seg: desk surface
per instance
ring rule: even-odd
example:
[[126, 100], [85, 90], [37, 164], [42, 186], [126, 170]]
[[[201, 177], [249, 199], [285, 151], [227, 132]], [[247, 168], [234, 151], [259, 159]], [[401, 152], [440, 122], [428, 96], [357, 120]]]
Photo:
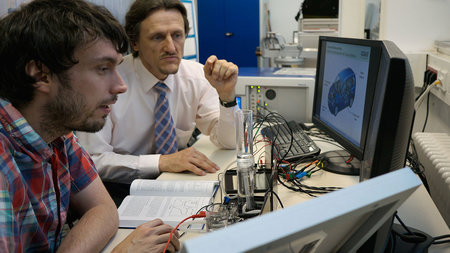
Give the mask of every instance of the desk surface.
[[[450, 230], [443, 219], [434, 203], [422, 185], [398, 210], [398, 214], [407, 226], [418, 229], [432, 236], [436, 236], [446, 234], [450, 234]], [[222, 150], [216, 147], [210, 142], [208, 137], [202, 136], [193, 146], [221, 167], [220, 171], [214, 174], [208, 174], [204, 176], [198, 176], [186, 173], [163, 173], [157, 178], [160, 180], [217, 180], [220, 173], [223, 173], [228, 167], [232, 167], [235, 160], [235, 150]], [[340, 175], [324, 171], [321, 172], [315, 173], [313, 177], [306, 179], [305, 184], [316, 186], [340, 186], [344, 187], [359, 183], [359, 177]], [[277, 192], [285, 207], [294, 205], [312, 198], [304, 194], [292, 191], [280, 185], [278, 185]], [[129, 229], [119, 229], [118, 233], [111, 240], [104, 250], [104, 252], [109, 252], [133, 230]], [[429, 250], [430, 253], [439, 252], [450, 252], [450, 248], [447, 243], [440, 245], [433, 245]], [[189, 232], [182, 236], [181, 241], [187, 240], [199, 235], [199, 233], [193, 233]], [[219, 192], [216, 196], [216, 201], [219, 201], [220, 195]]]

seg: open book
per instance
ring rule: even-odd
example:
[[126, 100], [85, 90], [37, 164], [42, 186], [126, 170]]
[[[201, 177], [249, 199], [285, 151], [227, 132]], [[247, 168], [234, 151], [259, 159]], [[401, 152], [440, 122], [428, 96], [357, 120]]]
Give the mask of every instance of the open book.
[[126, 197], [118, 208], [119, 218], [119, 227], [134, 228], [148, 221], [158, 218], [162, 219], [165, 223], [175, 227], [179, 222], [188, 217], [197, 213], [199, 209], [211, 203], [219, 185], [219, 181], [170, 181], [142, 179], [137, 179], [132, 182], [130, 189], [130, 195]]

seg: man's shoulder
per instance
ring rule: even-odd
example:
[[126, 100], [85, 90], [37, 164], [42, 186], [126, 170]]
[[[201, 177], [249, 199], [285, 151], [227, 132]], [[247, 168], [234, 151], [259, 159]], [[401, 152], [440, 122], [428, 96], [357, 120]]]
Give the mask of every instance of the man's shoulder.
[[124, 70], [132, 69], [133, 67], [134, 62], [134, 58], [132, 54], [129, 54], [125, 56], [124, 55], [123, 60], [119, 66], [118, 64], [118, 69], [126, 71]]
[[124, 78], [126, 79], [130, 76], [128, 75], [134, 76], [135, 74], [135, 68], [134, 63], [135, 59], [132, 54], [130, 54], [123, 57], [123, 61], [121, 63], [117, 68], [123, 79]]
[[182, 59], [181, 62], [182, 65], [191, 66], [191, 67], [200, 68], [202, 69], [204, 65], [196, 61], [192, 60]]
[[86, 152], [80, 143], [78, 138], [73, 131], [69, 133], [60, 137], [59, 140], [64, 148], [67, 152], [68, 157], [69, 156], [75, 156], [77, 157], [86, 156]]
[[[0, 154], [1, 158], [0, 159], [0, 163], [4, 163], [6, 159], [7, 160], [10, 160], [12, 155], [11, 150], [15, 149], [14, 148], [14, 146], [11, 141], [11, 137], [6, 133], [2, 130], [4, 130], [0, 125]], [[1, 166], [2, 168], [5, 166]]]

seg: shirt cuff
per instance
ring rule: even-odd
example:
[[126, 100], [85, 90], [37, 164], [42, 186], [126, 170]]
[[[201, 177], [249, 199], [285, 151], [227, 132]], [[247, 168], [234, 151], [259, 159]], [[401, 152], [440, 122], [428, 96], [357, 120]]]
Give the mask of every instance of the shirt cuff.
[[232, 122], [234, 127], [235, 116], [236, 115], [234, 115], [237, 110], [239, 110], [239, 108], [236, 104], [236, 106], [228, 108], [226, 108], [222, 106], [220, 106], [220, 120], [223, 122]]
[[152, 154], [150, 155], [140, 155], [139, 157], [138, 166], [140, 174], [139, 177], [142, 178], [148, 178], [153, 179], [158, 177], [160, 173], [159, 170], [159, 159], [161, 155], [159, 154]]

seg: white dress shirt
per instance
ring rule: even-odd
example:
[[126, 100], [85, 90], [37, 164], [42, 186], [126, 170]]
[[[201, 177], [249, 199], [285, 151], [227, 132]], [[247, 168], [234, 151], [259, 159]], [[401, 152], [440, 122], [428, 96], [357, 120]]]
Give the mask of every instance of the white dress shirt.
[[[159, 174], [158, 164], [160, 155], [152, 154], [154, 150], [154, 109], [157, 98], [157, 94], [153, 87], [159, 80], [144, 67], [139, 57], [135, 58], [128, 54], [118, 68], [121, 75], [128, 88], [127, 92], [118, 96], [118, 101], [111, 107], [111, 111], [102, 130], [93, 134], [78, 132], [77, 135], [81, 143], [91, 155], [103, 180], [122, 183], [130, 183], [137, 178], [156, 178]], [[204, 77], [203, 65], [194, 61], [182, 60], [177, 73], [169, 75], [164, 82], [169, 89], [167, 96], [176, 131], [178, 147], [179, 150], [185, 148], [196, 126], [204, 135], [209, 135], [212, 142], [219, 147], [231, 149], [235, 148], [235, 133], [234, 112], [238, 107], [227, 108], [220, 106], [217, 92]]]

